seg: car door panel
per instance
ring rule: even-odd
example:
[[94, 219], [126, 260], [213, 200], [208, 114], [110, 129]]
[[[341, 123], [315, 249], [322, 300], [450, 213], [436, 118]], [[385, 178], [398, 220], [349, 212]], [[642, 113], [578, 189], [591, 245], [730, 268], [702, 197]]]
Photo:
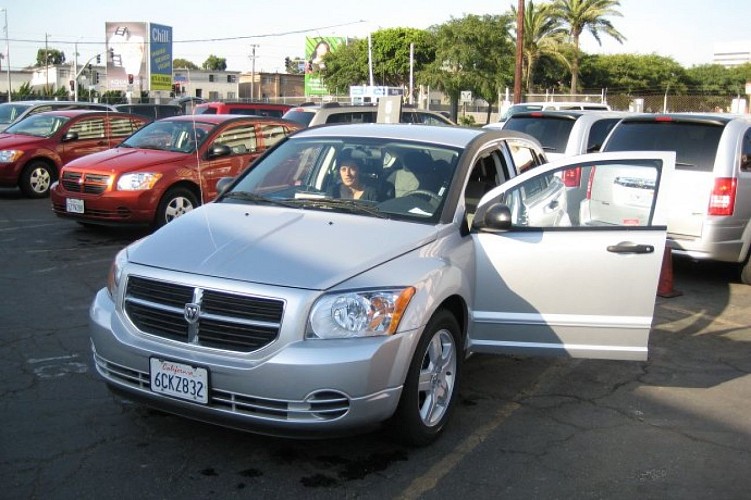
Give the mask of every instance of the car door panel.
[[[488, 205], [500, 199], [510, 205], [514, 225], [507, 231], [472, 231], [475, 246], [476, 276], [469, 345], [471, 351], [496, 353], [560, 355], [573, 357], [642, 360], [646, 358], [655, 297], [665, 246], [667, 205], [664, 194], [674, 167], [674, 154], [653, 152], [586, 155], [539, 167], [490, 192], [481, 200], [477, 217], [481, 217]], [[615, 222], [586, 219], [574, 226], [565, 216], [567, 212], [581, 207], [566, 207], [565, 186], [554, 186], [566, 166], [598, 171], [594, 176], [604, 183], [597, 189], [616, 191], [609, 199], [621, 202]], [[630, 165], [638, 172], [654, 169], [658, 171], [649, 184], [651, 205], [645, 219], [643, 198], [635, 205], [619, 200], [622, 178]], [[533, 206], [546, 207], [539, 214], [525, 209]], [[604, 175], [613, 169], [619, 176]]]

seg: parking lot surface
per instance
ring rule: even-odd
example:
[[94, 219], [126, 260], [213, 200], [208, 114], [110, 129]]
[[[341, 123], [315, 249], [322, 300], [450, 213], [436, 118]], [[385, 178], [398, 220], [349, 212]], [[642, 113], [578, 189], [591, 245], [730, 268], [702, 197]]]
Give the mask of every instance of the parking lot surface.
[[355, 437], [310, 441], [265, 437], [211, 426], [144, 409], [113, 397], [93, 370], [88, 337], [88, 307], [96, 291], [104, 286], [109, 263], [118, 250], [145, 233], [125, 230], [91, 230], [52, 215], [49, 199], [27, 200], [17, 190], [0, 190], [0, 330], [0, 477], [4, 478], [1, 498], [133, 498], [223, 498], [448, 498], [471, 494], [476, 498], [748, 498], [751, 487], [748, 465], [751, 461], [751, 287], [739, 283], [735, 267], [674, 261], [675, 288], [684, 294], [672, 299], [657, 298], [648, 362], [631, 362], [474, 356], [466, 362], [460, 393], [461, 402], [445, 434], [434, 445], [417, 449], [404, 448], [379, 431]]

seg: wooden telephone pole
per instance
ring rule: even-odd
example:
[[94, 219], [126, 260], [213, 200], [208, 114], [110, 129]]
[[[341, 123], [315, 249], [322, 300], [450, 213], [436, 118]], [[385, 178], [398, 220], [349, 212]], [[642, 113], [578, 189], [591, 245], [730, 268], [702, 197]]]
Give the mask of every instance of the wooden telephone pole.
[[524, 30], [524, 7], [525, 0], [518, 0], [516, 28], [516, 52], [515, 71], [514, 82], [513, 103], [517, 104], [521, 102], [522, 88], [523, 50]]

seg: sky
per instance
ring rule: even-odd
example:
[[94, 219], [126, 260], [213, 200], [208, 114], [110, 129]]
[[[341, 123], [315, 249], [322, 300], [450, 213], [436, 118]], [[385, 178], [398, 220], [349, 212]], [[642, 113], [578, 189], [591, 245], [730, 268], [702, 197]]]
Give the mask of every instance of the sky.
[[[64, 52], [68, 61], [73, 60], [77, 44], [80, 64], [105, 49], [105, 22], [150, 22], [173, 27], [173, 57], [187, 59], [199, 66], [211, 55], [226, 58], [229, 71], [284, 72], [284, 57], [304, 57], [305, 36], [338, 36], [364, 38], [370, 32], [393, 27], [427, 28], [469, 14], [506, 14], [517, 0], [380, 0], [376, 2], [295, 0], [217, 0], [213, 2], [190, 0], [167, 1], [107, 0], [101, 2], [45, 0], [0, 0], [0, 26], [6, 27], [11, 69], [18, 69], [35, 64], [37, 50], [47, 46]], [[618, 9], [623, 15], [609, 19], [627, 40], [621, 45], [605, 35], [601, 37], [602, 46], [587, 32], [582, 37], [582, 49], [589, 54], [654, 54], [672, 58], [685, 67], [710, 63], [716, 43], [751, 42], [748, 23], [751, 18], [751, 3], [747, 0], [621, 0]], [[255, 47], [255, 66], [251, 56]]]

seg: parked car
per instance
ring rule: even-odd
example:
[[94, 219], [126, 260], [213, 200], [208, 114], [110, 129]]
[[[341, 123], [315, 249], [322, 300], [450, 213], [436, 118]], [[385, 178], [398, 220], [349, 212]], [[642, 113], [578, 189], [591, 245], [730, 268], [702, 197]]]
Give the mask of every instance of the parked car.
[[[619, 153], [586, 155], [530, 168], [518, 176], [512, 148], [528, 148], [519, 158], [541, 154], [535, 140], [514, 132], [398, 124], [366, 124], [306, 128], [289, 137], [234, 180], [223, 180], [219, 197], [122, 250], [114, 259], [107, 287], [98, 292], [90, 309], [92, 347], [96, 369], [113, 391], [131, 400], [194, 419], [264, 433], [313, 437], [362, 431], [383, 421], [410, 443], [424, 446], [441, 434], [457, 401], [464, 357], [474, 352], [645, 360], [665, 239], [666, 206], [660, 183], [670, 181], [674, 153]], [[557, 181], [568, 168], [622, 169], [626, 166], [656, 171], [658, 181], [648, 220], [642, 226], [606, 225], [601, 227], [560, 225]], [[468, 221], [467, 193], [479, 163], [494, 164], [500, 184], [482, 196], [472, 223]], [[418, 188], [400, 193], [386, 185], [393, 172], [407, 167], [421, 173]], [[345, 198], [346, 186], [368, 187], [372, 198]]]
[[53, 186], [51, 197], [54, 212], [59, 216], [87, 224], [161, 226], [217, 196], [216, 183], [221, 176], [237, 175], [264, 152], [300, 126], [293, 122], [272, 118], [223, 115], [182, 115], [152, 122], [122, 143], [119, 147], [68, 163], [61, 172], [60, 181]]
[[606, 111], [536, 111], [515, 114], [504, 123], [502, 128], [506, 130], [513, 130], [528, 134], [536, 138], [542, 145], [547, 157], [552, 161], [565, 156], [571, 156], [599, 151], [605, 139], [616, 123], [630, 114], [626, 112]]
[[709, 260], [739, 264], [741, 281], [751, 285], [751, 265], [749, 258], [751, 243], [751, 119], [747, 116], [738, 116], [711, 114], [671, 114], [645, 114], [623, 119], [613, 130], [603, 146], [603, 151], [651, 151], [660, 150], [675, 151], [677, 155], [676, 180], [672, 190], [671, 209], [668, 224], [668, 242], [674, 255], [700, 260]]
[[68, 110], [37, 113], [14, 123], [0, 134], [0, 187], [19, 187], [25, 196], [32, 198], [39, 198], [48, 196], [51, 184], [58, 178], [60, 168], [69, 161], [113, 147], [149, 121], [141, 116], [115, 112], [101, 111]]
[[260, 102], [208, 102], [197, 104], [194, 109], [194, 114], [234, 114], [251, 115], [275, 117], [281, 117], [293, 106], [288, 104]]
[[87, 110], [106, 110], [115, 111], [115, 108], [107, 104], [73, 101], [68, 101], [33, 100], [29, 101], [14, 101], [0, 104], [0, 131], [4, 130], [11, 124], [28, 116], [38, 113], [52, 111], [56, 111], [76, 109]]
[[[323, 124], [362, 123], [375, 123], [377, 119], [378, 107], [370, 105], [359, 105], [349, 106], [334, 102], [321, 104], [308, 104], [292, 108], [284, 114], [284, 118], [298, 122], [305, 126], [311, 126]], [[435, 125], [455, 125], [449, 118], [440, 113], [406, 106], [402, 108], [401, 123]]]
[[170, 100], [168, 104], [180, 106], [183, 110], [182, 114], [193, 114], [195, 107], [199, 104], [207, 102], [207, 100], [199, 97], [191, 96], [185, 96], [181, 97], [177, 97]]
[[134, 103], [130, 104], [117, 104], [113, 106], [117, 111], [141, 115], [146, 117], [153, 121], [164, 118], [184, 114], [183, 109], [180, 105], [174, 104], [139, 103], [138, 103]]
[[605, 103], [565, 101], [558, 102], [548, 101], [542, 101], [540, 102], [530, 102], [511, 105], [499, 118], [498, 122], [488, 124], [483, 127], [490, 128], [501, 128], [506, 120], [517, 114], [535, 111], [547, 111], [564, 110], [571, 111], [575, 110], [590, 111], [610, 111], [611, 107]]

